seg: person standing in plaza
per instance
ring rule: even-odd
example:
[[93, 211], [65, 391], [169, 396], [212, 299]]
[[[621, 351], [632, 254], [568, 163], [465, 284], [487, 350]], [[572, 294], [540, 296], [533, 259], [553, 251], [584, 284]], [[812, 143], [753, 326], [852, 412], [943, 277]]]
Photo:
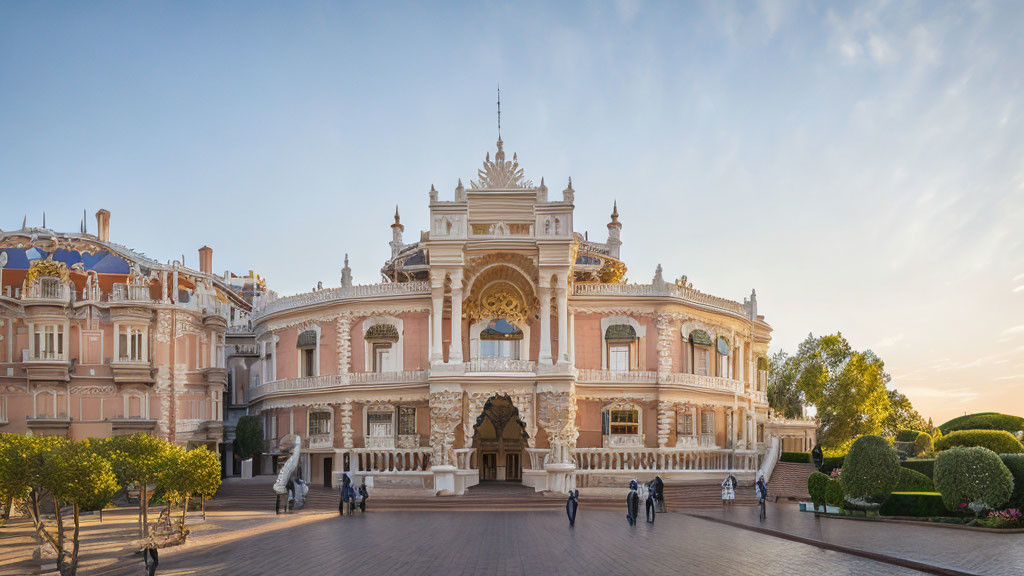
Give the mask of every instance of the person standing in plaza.
[[735, 499], [735, 491], [738, 484], [736, 477], [730, 474], [721, 484], [723, 505], [732, 505]]
[[763, 474], [758, 479], [755, 485], [755, 491], [758, 498], [759, 506], [759, 517], [762, 522], [766, 519], [766, 501], [768, 496], [767, 487]]
[[639, 501], [639, 496], [637, 492], [638, 486], [638, 482], [635, 480], [631, 480], [630, 485], [630, 489], [626, 499], [627, 507], [627, 512], [626, 517], [630, 527], [635, 525], [638, 513]]
[[364, 479], [359, 488], [358, 492], [360, 500], [359, 502], [359, 506], [361, 513], [365, 513], [366, 509], [366, 502], [368, 498], [368, 491], [367, 491], [365, 479]]
[[347, 473], [342, 474], [341, 496], [339, 506], [339, 515], [344, 516], [346, 511], [346, 504], [348, 514], [351, 515], [355, 499], [355, 491], [352, 486]]
[[570, 525], [570, 527], [574, 527], [578, 507], [579, 491], [577, 490], [570, 490], [566, 506], [566, 510]]

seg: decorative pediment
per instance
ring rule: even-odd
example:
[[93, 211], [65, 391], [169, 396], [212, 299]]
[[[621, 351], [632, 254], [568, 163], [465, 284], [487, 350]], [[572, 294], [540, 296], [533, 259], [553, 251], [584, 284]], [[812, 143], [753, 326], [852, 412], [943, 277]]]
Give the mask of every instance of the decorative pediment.
[[493, 162], [488, 152], [482, 168], [478, 170], [478, 180], [471, 182], [471, 188], [475, 190], [498, 189], [530, 189], [534, 188], [532, 181], [524, 179], [523, 169], [519, 167], [516, 154], [513, 154], [513, 161], [506, 161], [503, 149], [503, 143], [500, 137], [497, 143], [497, 150]]

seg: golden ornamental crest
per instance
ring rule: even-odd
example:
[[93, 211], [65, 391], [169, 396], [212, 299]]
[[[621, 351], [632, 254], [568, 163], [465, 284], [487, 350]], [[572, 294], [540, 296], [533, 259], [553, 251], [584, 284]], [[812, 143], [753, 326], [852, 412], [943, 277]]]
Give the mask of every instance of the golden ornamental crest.
[[69, 281], [69, 273], [66, 264], [60, 261], [48, 260], [37, 260], [30, 264], [25, 281], [26, 286], [32, 286], [40, 277], [54, 277], [58, 278], [63, 282]]
[[509, 322], [518, 326], [523, 326], [527, 324], [529, 312], [526, 305], [521, 296], [514, 288], [506, 284], [496, 284], [488, 289], [477, 301], [470, 301], [465, 304], [465, 316], [474, 322], [487, 318], [504, 318]]

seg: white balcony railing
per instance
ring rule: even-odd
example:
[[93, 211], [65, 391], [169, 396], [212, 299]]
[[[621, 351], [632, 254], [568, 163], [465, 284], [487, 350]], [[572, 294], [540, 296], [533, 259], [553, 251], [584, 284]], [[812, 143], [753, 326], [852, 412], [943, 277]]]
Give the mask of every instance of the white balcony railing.
[[616, 371], [589, 369], [578, 370], [577, 380], [583, 382], [635, 383], [657, 383], [658, 372], [648, 371], [626, 371], [622, 372]]
[[375, 373], [333, 374], [310, 377], [292, 378], [275, 380], [251, 386], [251, 399], [255, 400], [273, 393], [326, 390], [356, 385], [418, 383], [427, 381], [427, 372], [422, 370]]
[[717, 390], [732, 393], [739, 393], [742, 389], [742, 383], [737, 380], [720, 377], [681, 373], [658, 373], [658, 382], [675, 385], [690, 386], [697, 388]]
[[520, 372], [531, 373], [536, 371], [536, 362], [525, 360], [506, 358], [478, 357], [470, 360], [467, 364], [467, 372]]
[[720, 472], [737, 470], [742, 471], [753, 471], [757, 469], [758, 457], [757, 451], [717, 449], [634, 448], [576, 448], [573, 453], [578, 473], [585, 474], [614, 471], [639, 471], [651, 473], [659, 473], [694, 471], [709, 471]]
[[59, 278], [47, 277], [41, 277], [25, 289], [22, 293], [22, 300], [41, 300], [67, 302], [70, 301], [72, 292], [68, 284], [63, 282]]
[[68, 361], [63, 353], [51, 350], [35, 350], [33, 354], [29, 358], [30, 361], [52, 362], [53, 361]]
[[430, 466], [431, 447], [417, 448], [373, 449], [367, 448], [346, 450], [353, 456], [351, 462], [357, 472], [370, 472], [376, 474], [393, 474], [425, 472]]
[[388, 283], [331, 288], [304, 293], [286, 297], [277, 297], [276, 293], [270, 291], [257, 297], [254, 303], [253, 320], [276, 312], [313, 305], [346, 300], [421, 294], [429, 294], [430, 290], [429, 282], [423, 281]]
[[306, 440], [307, 448], [312, 449], [316, 449], [333, 448], [333, 434], [316, 434], [314, 435], [309, 435]]
[[151, 295], [149, 285], [140, 285], [114, 284], [108, 298], [110, 302], [151, 302]]
[[660, 285], [650, 284], [574, 284], [573, 294], [577, 296], [629, 296], [652, 297], [671, 297], [701, 305], [721, 309], [747, 317], [746, 309], [738, 302], [704, 293], [690, 288], [684, 288], [672, 283], [665, 283]]

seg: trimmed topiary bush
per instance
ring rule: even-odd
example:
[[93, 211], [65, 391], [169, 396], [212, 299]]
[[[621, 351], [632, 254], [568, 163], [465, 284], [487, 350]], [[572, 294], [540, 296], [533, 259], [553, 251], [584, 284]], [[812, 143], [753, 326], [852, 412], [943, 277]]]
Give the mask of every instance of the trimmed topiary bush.
[[939, 426], [943, 434], [959, 430], [1003, 430], [1013, 433], [1024, 430], [1024, 418], [1020, 417], [992, 412], [986, 412], [967, 415], [955, 418]]
[[881, 503], [891, 493], [898, 483], [900, 466], [899, 459], [895, 451], [883, 437], [869, 435], [858, 438], [851, 447], [843, 464], [841, 478], [847, 502], [856, 506], [869, 508]]
[[965, 504], [976, 516], [983, 511], [1003, 506], [1009, 499], [1013, 490], [1013, 475], [997, 454], [983, 447], [954, 447], [939, 454], [936, 460], [933, 482], [936, 488], [942, 495], [946, 507], [955, 511]]
[[1001, 454], [1000, 457], [1004, 464], [1010, 471], [1014, 481], [1014, 487], [1009, 500], [1006, 504], [1006, 507], [1020, 509], [1024, 508], [1024, 455], [1020, 454]]
[[842, 507], [844, 499], [844, 491], [840, 478], [829, 478], [829, 479], [825, 492], [825, 501], [828, 506]]
[[879, 513], [885, 516], [936, 517], [951, 516], [952, 514], [946, 507], [940, 494], [936, 492], [893, 492], [881, 506]]
[[799, 463], [812, 463], [811, 453], [807, 452], [782, 452], [779, 460], [780, 462]]
[[931, 479], [923, 474], [909, 468], [901, 467], [899, 471], [899, 478], [895, 492], [934, 492], [935, 488]]
[[930, 453], [933, 449], [933, 440], [931, 436], [924, 432], [919, 432], [914, 442], [916, 450], [913, 456], [918, 456]]
[[933, 478], [934, 465], [935, 459], [933, 458], [926, 459], [908, 459], [901, 462], [901, 466], [922, 473], [930, 479]]
[[813, 472], [808, 479], [808, 492], [816, 509], [825, 505], [826, 499], [826, 490], [830, 480], [828, 475], [818, 472]]
[[942, 437], [934, 446], [937, 451], [947, 450], [954, 447], [961, 446], [967, 447], [978, 446], [986, 448], [998, 454], [1007, 453], [1024, 453], [1024, 445], [1008, 432], [1000, 430], [962, 430], [952, 432]]
[[917, 438], [917, 437], [921, 432], [916, 430], [906, 429], [902, 429], [897, 431], [895, 438], [895, 442], [914, 442]]

